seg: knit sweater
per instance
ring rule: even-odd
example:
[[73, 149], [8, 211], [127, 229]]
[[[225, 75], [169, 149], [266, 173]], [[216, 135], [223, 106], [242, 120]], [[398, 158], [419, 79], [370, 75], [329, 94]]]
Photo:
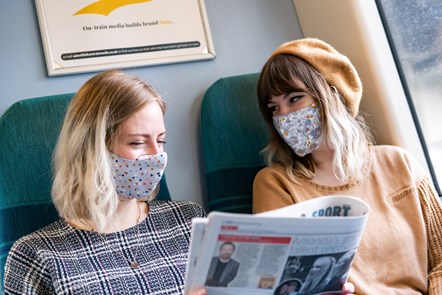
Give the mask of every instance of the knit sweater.
[[[204, 210], [196, 204], [185, 201], [152, 201], [148, 217], [138, 225], [120, 232], [104, 234], [73, 228], [62, 219], [16, 241], [10, 251], [5, 268], [5, 294], [162, 294], [183, 294], [192, 217], [205, 217]], [[135, 261], [141, 265], [138, 269], [131, 269], [129, 261]]]
[[265, 168], [256, 175], [253, 190], [253, 211], [256, 213], [278, 208], [320, 196], [337, 194], [357, 196], [367, 202], [372, 209], [359, 247], [350, 271], [348, 281], [355, 285], [356, 294], [408, 294], [428, 294], [433, 295], [442, 294], [442, 205], [433, 186], [423, 170], [409, 153], [402, 148], [390, 146], [373, 146], [363, 171], [363, 179], [358, 182], [332, 187], [319, 185], [307, 180], [300, 180], [300, 184], [296, 184], [290, 180], [282, 167], [277, 165]]

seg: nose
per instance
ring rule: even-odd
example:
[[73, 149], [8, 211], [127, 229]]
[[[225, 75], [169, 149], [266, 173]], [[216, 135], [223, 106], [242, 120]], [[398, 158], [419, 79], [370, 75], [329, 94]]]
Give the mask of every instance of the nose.
[[288, 113], [292, 112], [292, 109], [288, 106], [284, 104], [280, 104], [278, 110], [277, 114], [275, 115], [284, 115]]
[[147, 150], [147, 154], [152, 155], [157, 154], [163, 151], [163, 148], [161, 144], [156, 141], [152, 141], [148, 146]]

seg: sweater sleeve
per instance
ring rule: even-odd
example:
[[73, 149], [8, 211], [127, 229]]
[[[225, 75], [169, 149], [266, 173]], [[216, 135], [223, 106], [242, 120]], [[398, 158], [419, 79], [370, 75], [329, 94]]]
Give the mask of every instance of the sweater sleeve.
[[38, 257], [37, 252], [32, 246], [32, 240], [19, 239], [13, 246], [10, 251], [6, 262], [4, 284], [5, 294], [36, 295], [56, 294], [55, 293], [49, 274], [50, 273], [42, 259]]
[[425, 177], [418, 188], [424, 219], [426, 225], [428, 245], [428, 250], [429, 272], [428, 276], [429, 286], [429, 295], [442, 294], [442, 230], [441, 232], [442, 224], [442, 204], [435, 190], [428, 177]]
[[280, 208], [290, 205], [294, 203], [293, 199], [287, 188], [287, 181], [277, 170], [270, 168], [263, 168], [255, 177], [253, 187], [253, 213], [258, 213]]

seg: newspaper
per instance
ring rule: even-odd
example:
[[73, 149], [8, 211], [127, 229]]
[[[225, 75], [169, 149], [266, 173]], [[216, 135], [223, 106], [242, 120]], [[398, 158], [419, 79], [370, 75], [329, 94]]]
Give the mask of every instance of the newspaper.
[[193, 218], [185, 290], [186, 295], [192, 290], [205, 287], [208, 295], [227, 294], [273, 294], [277, 295], [288, 294], [304, 295], [341, 293], [342, 286], [345, 281], [369, 215], [369, 205], [359, 198], [350, 196], [335, 195], [320, 197], [293, 205], [259, 214], [248, 214], [213, 212], [209, 213], [207, 218]]

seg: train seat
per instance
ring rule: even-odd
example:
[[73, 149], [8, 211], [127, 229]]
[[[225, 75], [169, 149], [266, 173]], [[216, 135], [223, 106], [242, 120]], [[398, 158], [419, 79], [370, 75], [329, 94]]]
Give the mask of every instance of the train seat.
[[252, 213], [252, 194], [253, 180], [257, 172], [265, 166], [264, 160], [259, 152], [266, 146], [268, 137], [267, 127], [261, 117], [257, 101], [256, 88], [258, 77], [257, 73], [247, 74], [222, 78], [218, 80], [208, 88], [203, 97], [200, 112], [200, 133], [209, 211], [217, 211], [243, 213]]

